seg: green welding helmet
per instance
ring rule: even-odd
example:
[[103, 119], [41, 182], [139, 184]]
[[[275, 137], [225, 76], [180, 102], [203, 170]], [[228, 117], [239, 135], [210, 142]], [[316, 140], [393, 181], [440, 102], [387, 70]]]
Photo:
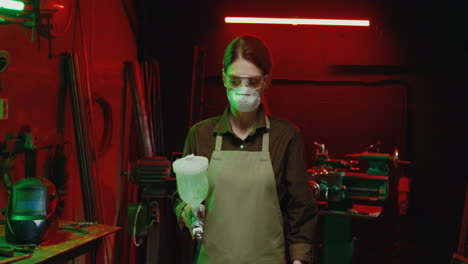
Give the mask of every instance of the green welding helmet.
[[8, 242], [14, 244], [39, 244], [45, 239], [45, 235], [55, 218], [55, 213], [57, 202], [55, 187], [51, 182], [45, 179], [33, 178], [26, 178], [18, 181], [13, 186], [7, 213], [7, 218], [6, 237]]

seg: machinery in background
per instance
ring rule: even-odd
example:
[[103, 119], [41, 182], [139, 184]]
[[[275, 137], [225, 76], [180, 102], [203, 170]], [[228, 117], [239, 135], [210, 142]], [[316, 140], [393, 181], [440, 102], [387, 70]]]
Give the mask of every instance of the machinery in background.
[[[366, 151], [361, 153], [345, 155], [353, 160], [349, 160], [331, 159], [324, 144], [314, 142], [317, 147], [315, 154], [315, 166], [307, 171], [310, 178], [309, 182], [322, 208], [327, 211], [341, 213], [352, 213], [369, 214], [369, 211], [359, 211], [359, 205], [367, 205], [366, 209], [374, 208], [373, 213], [378, 216], [382, 208], [381, 208], [388, 196], [388, 188], [389, 172], [390, 170], [389, 163], [396, 167], [400, 164], [409, 164], [409, 162], [400, 160], [397, 148], [392, 155], [384, 153]], [[359, 164], [367, 165], [367, 171], [362, 173], [363, 169], [358, 167]]]
[[154, 239], [147, 236], [150, 234], [148, 233], [154, 224], [158, 225], [160, 221], [159, 203], [158, 198], [166, 198], [172, 195], [169, 190], [173, 189], [169, 185], [175, 180], [170, 177], [171, 169], [171, 164], [167, 158], [158, 156], [156, 157], [147, 157], [137, 161], [131, 168], [130, 173], [130, 177], [134, 183], [138, 185], [142, 190], [140, 203], [136, 204], [129, 204], [127, 211], [127, 215], [129, 226], [127, 230], [128, 234], [132, 236], [134, 245], [140, 246], [141, 242], [137, 241], [137, 238], [143, 238]]
[[[372, 145], [363, 152], [359, 153], [346, 155], [351, 160], [339, 159], [331, 159], [324, 144], [315, 142], [316, 149], [314, 166], [306, 171], [310, 178], [309, 183], [313, 190], [316, 198], [321, 209], [320, 213], [324, 218], [324, 235], [323, 264], [350, 264], [352, 259], [354, 244], [351, 229], [352, 219], [375, 219], [381, 214], [384, 204], [388, 197], [390, 172], [390, 164], [396, 167], [402, 164], [409, 164], [410, 162], [400, 160], [397, 148], [392, 155], [379, 152], [380, 141], [376, 146]], [[369, 149], [376, 149], [371, 153]]]
[[165, 157], [159, 155], [154, 157], [146, 157], [139, 160], [131, 166], [130, 173], [130, 177], [134, 183], [140, 187], [141, 193], [141, 201], [137, 204], [129, 204], [127, 210], [128, 228], [127, 233], [132, 236], [133, 244], [138, 247], [143, 243], [145, 237], [146, 239], [146, 249], [152, 252], [147, 252], [148, 258], [155, 259], [157, 264], [158, 256], [160, 229], [160, 205], [158, 199], [172, 198], [172, 192], [175, 188], [175, 179], [171, 173], [171, 162]]
[[[139, 263], [159, 263], [160, 247], [160, 233], [166, 231], [161, 222], [165, 218], [160, 216], [160, 208], [167, 208], [167, 203], [172, 199], [176, 183], [175, 177], [171, 172], [171, 163], [176, 156], [171, 157], [171, 162], [164, 155], [164, 143], [162, 135], [162, 118], [160, 106], [159, 71], [158, 62], [141, 64], [127, 60], [124, 64], [124, 84], [122, 96], [120, 149], [119, 154], [119, 170], [118, 187], [124, 184], [124, 188], [130, 188], [126, 195], [134, 191], [138, 193], [137, 203], [129, 204], [119, 195], [117, 202], [117, 210], [118, 214], [117, 225], [124, 225], [135, 247], [144, 246], [146, 249], [145, 258], [137, 261]], [[157, 77], [151, 80], [144, 78], [144, 75]], [[134, 260], [126, 259], [121, 263], [133, 262]], [[130, 185], [131, 180], [138, 188]], [[120, 213], [125, 211], [120, 208], [127, 208], [126, 213]], [[130, 197], [130, 201], [136, 197]]]

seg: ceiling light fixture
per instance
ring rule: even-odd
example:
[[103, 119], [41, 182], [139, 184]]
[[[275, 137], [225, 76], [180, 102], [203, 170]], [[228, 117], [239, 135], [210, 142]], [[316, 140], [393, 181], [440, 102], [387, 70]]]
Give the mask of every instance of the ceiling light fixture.
[[276, 24], [299, 25], [315, 25], [338, 26], [361, 26], [366, 27], [370, 26], [370, 20], [359, 20], [337, 19], [313, 19], [291, 18], [270, 18], [248, 17], [226, 17], [225, 20], [226, 23], [236, 23], [259, 24]]
[[25, 7], [25, 6], [24, 2], [20, 1], [12, 0], [0, 0], [0, 12], [2, 8], [3, 9], [15, 11], [23, 11]]

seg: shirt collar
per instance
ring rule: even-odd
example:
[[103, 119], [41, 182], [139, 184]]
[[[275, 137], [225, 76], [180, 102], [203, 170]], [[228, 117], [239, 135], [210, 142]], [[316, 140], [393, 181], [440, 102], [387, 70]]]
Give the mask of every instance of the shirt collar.
[[[215, 126], [213, 130], [214, 133], [220, 133], [225, 134], [223, 133], [229, 132], [234, 135], [229, 119], [230, 105], [228, 104], [216, 125]], [[250, 132], [250, 136], [255, 134], [257, 129], [261, 128], [266, 129], [265, 112], [262, 105], [261, 104], [256, 114], [256, 118], [251, 134]]]

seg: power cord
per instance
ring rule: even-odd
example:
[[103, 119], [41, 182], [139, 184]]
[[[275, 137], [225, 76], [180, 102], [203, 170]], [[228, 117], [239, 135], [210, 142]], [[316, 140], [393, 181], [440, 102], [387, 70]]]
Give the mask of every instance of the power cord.
[[132, 238], [133, 242], [136, 247], [138, 247], [142, 244], [136, 241], [136, 227], [140, 210], [141, 210], [142, 204], [142, 202], [140, 202], [138, 207], [136, 211], [135, 217], [134, 218], [133, 229], [132, 234], [133, 232]]

